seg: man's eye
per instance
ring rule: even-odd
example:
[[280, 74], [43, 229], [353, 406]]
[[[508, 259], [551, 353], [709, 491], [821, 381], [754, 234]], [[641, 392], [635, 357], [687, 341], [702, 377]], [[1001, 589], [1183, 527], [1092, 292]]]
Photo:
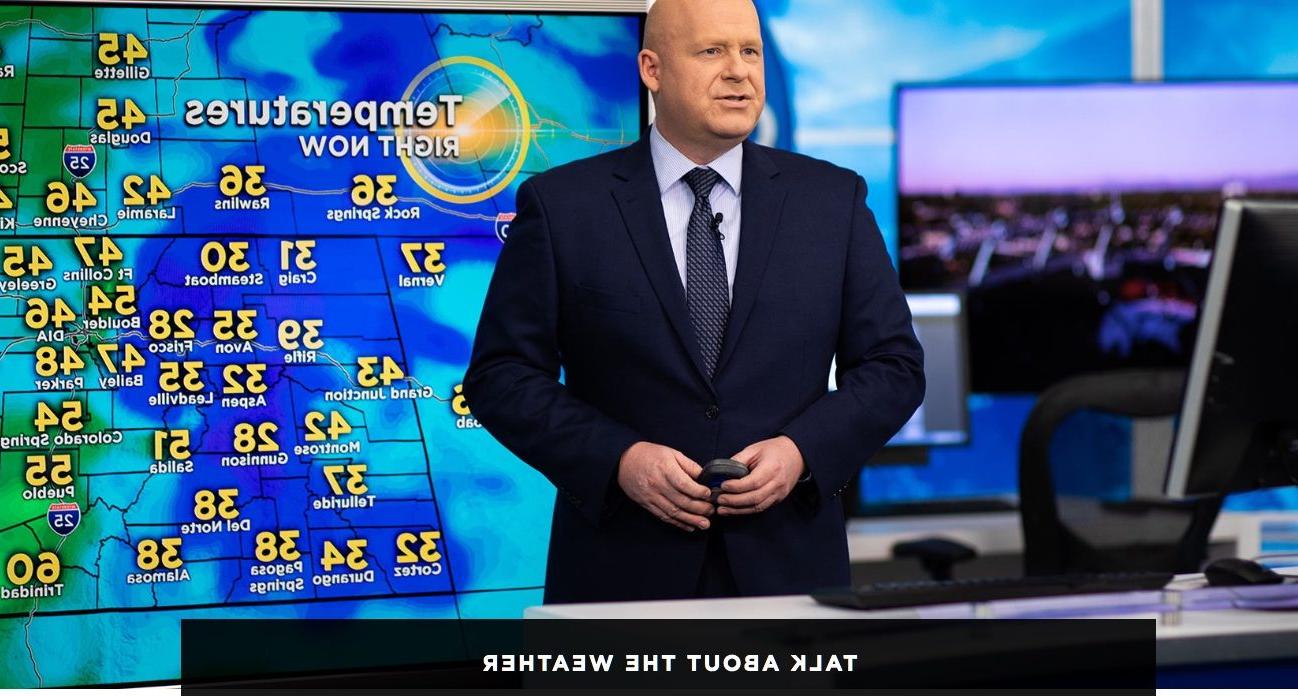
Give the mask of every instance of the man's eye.
[[710, 48], [704, 50], [703, 53], [709, 55], [717, 55], [720, 51], [720, 49], [714, 47]]

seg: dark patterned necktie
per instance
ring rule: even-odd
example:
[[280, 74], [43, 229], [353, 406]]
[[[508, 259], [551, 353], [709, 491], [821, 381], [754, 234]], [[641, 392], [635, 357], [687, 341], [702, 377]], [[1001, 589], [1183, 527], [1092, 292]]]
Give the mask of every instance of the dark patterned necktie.
[[712, 189], [720, 180], [720, 174], [709, 168], [695, 168], [683, 177], [695, 195], [695, 203], [689, 220], [686, 251], [686, 283], [688, 311], [691, 324], [699, 344], [707, 378], [712, 379], [719, 358], [730, 306], [727, 270], [721, 243], [714, 226], [714, 217], [709, 198]]

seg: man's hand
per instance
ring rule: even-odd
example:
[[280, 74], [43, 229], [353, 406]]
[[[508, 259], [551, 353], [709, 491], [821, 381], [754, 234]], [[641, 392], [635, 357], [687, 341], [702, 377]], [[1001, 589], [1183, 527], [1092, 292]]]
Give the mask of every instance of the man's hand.
[[710, 501], [710, 489], [694, 481], [701, 472], [700, 466], [680, 452], [671, 448], [642, 441], [633, 445], [624, 452], [619, 463], [617, 482], [627, 496], [659, 519], [684, 530], [707, 529], [710, 525], [709, 517], [715, 510]]
[[803, 458], [796, 444], [788, 437], [782, 435], [749, 445], [731, 458], [748, 466], [750, 472], [745, 477], [725, 481], [721, 486], [723, 493], [718, 499], [718, 515], [742, 515], [762, 512], [786, 498], [806, 469]]

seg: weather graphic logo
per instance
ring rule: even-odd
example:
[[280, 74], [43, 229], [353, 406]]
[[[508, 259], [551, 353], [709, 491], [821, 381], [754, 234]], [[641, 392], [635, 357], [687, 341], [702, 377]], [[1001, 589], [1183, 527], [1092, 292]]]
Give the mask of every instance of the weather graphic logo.
[[74, 177], [79, 179], [88, 176], [93, 170], [96, 164], [97, 156], [95, 148], [89, 145], [69, 144], [64, 147], [63, 154], [63, 163], [66, 170]]
[[504, 190], [519, 173], [526, 158], [531, 137], [531, 125], [527, 104], [515, 82], [496, 65], [476, 57], [460, 56], [438, 61], [416, 75], [402, 99], [413, 102], [437, 99], [438, 95], [453, 94], [462, 95], [462, 100], [438, 123], [417, 133], [404, 133], [402, 128], [397, 128], [397, 140], [403, 140], [407, 136], [424, 136], [431, 142], [443, 141], [453, 136], [458, 142], [458, 157], [439, 156], [436, 152], [419, 153], [401, 152], [402, 162], [413, 179], [434, 197], [454, 204], [470, 204], [487, 200]]
[[47, 512], [47, 523], [54, 532], [65, 537], [74, 532], [80, 522], [81, 512], [78, 504], [74, 502], [67, 503], [52, 503]]
[[502, 244], [507, 240], [510, 228], [517, 214], [512, 212], [502, 212], [497, 215], [495, 223], [495, 228], [497, 237]]

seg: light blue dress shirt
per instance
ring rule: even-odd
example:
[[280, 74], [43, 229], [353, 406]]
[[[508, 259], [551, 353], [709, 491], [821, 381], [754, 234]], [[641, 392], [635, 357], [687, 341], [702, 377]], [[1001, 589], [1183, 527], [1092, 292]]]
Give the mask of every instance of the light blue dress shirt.
[[682, 286], [686, 286], [686, 252], [688, 225], [694, 205], [694, 193], [681, 178], [696, 167], [712, 167], [723, 179], [713, 189], [709, 198], [713, 212], [723, 214], [723, 221], [719, 229], [723, 235], [722, 246], [727, 272], [728, 285], [732, 296], [738, 257], [739, 245], [742, 190], [741, 186], [743, 151], [741, 143], [706, 165], [697, 165], [669, 143], [654, 126], [650, 130], [650, 147], [670, 241]]

